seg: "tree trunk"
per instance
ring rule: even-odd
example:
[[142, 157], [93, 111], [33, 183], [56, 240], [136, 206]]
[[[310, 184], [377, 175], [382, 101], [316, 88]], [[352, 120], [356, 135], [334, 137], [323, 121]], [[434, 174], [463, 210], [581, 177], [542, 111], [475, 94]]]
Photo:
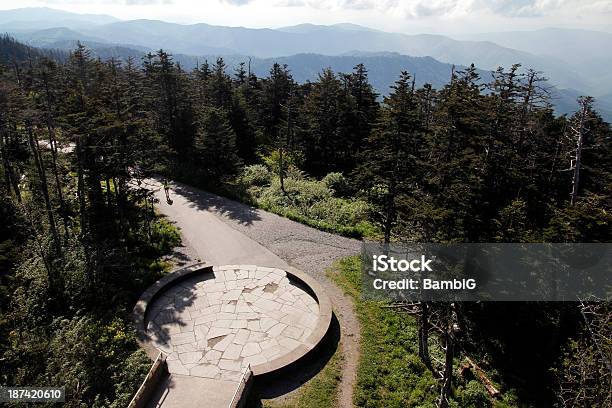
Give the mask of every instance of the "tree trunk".
[[83, 158], [82, 137], [79, 135], [77, 138], [77, 146], [76, 144], [77, 152], [77, 193], [79, 205], [79, 209], [81, 236], [82, 238], [85, 234], [86, 226], [86, 220], [85, 213], [86, 209], [85, 194], [84, 178], [83, 171]]
[[106, 191], [107, 199], [107, 205], [110, 211], [112, 208], [112, 202], [111, 193], [110, 180], [111, 179], [107, 178], [105, 180]]
[[387, 193], [385, 206], [386, 206], [384, 225], [384, 243], [386, 244], [390, 243], [391, 236], [393, 225], [395, 220], [396, 212], [395, 206], [396, 190], [396, 183], [395, 176], [391, 176], [394, 178], [390, 182], [388, 195]]
[[419, 356], [423, 362], [427, 367], [431, 369], [431, 362], [429, 350], [429, 303], [422, 301], [421, 304], [421, 311], [418, 331], [419, 347]]
[[5, 171], [5, 175], [7, 186], [7, 190], [9, 193], [12, 188], [18, 202], [21, 203], [21, 194], [18, 181], [11, 164], [9, 156], [5, 144], [4, 138], [3, 134], [0, 138], [0, 153], [2, 156], [3, 166]]
[[67, 209], [64, 198], [57, 165], [57, 141], [55, 135], [55, 130], [51, 113], [51, 95], [47, 76], [44, 74], [43, 79], [45, 88], [46, 100], [46, 116], [49, 144], [52, 155], [52, 168], [55, 180], [56, 187], [64, 229], [65, 238], [67, 241], [69, 234]]
[[52, 235], [57, 255], [60, 256], [62, 251], [58, 232], [57, 231], [55, 220], [52, 208], [49, 194], [44, 166], [38, 145], [38, 141], [33, 132], [32, 125], [28, 123], [26, 125], [30, 147], [33, 155], [39, 178], [41, 191], [44, 200], [48, 218], [50, 230]]
[[285, 194], [286, 194], [286, 192], [284, 184], [284, 162], [283, 153], [283, 149], [282, 146], [279, 150], [279, 175], [281, 191]]
[[580, 179], [581, 159], [584, 140], [585, 126], [585, 121], [589, 108], [589, 104], [587, 100], [581, 100], [581, 111], [580, 113], [578, 127], [574, 130], [576, 134], [576, 141], [577, 145], [575, 153], [574, 160], [571, 198], [570, 203], [571, 207], [575, 205], [578, 195], [579, 185]]
[[67, 207], [66, 206], [63, 195], [62, 187], [57, 166], [57, 143], [55, 137], [55, 130], [52, 126], [50, 117], [48, 117], [47, 130], [48, 128], [49, 141], [52, 157], [52, 168], [54, 176], [58, 198], [60, 205], [60, 210], [62, 218], [64, 230], [65, 237], [67, 241], [69, 235]]
[[444, 311], [443, 319], [445, 320], [443, 325], [444, 333], [441, 334], [443, 337], [445, 343], [444, 348], [445, 354], [444, 365], [442, 373], [440, 393], [438, 401], [438, 408], [449, 408], [449, 399], [452, 389], [453, 366], [454, 350], [454, 342], [455, 344], [454, 334], [456, 323], [456, 314], [453, 303], [444, 306], [448, 309]]

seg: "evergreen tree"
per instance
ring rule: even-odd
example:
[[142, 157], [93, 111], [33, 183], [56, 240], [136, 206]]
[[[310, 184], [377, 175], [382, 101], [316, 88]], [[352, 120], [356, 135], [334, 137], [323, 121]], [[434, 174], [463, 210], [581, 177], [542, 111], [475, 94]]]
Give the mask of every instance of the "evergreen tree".
[[385, 98], [381, 113], [381, 117], [368, 140], [367, 146], [364, 152], [364, 163], [358, 171], [359, 178], [368, 190], [368, 197], [375, 211], [373, 215], [380, 224], [384, 235], [384, 242], [390, 242], [393, 230], [398, 220], [398, 209], [400, 200], [407, 195], [417, 194], [417, 181], [419, 177], [418, 168], [420, 164], [420, 151], [422, 147], [422, 126], [418, 112], [418, 104], [414, 92], [410, 74], [403, 70], [399, 79], [392, 88], [391, 94]]
[[263, 139], [262, 143], [267, 146], [274, 145], [279, 136], [283, 114], [283, 106], [285, 106], [290, 95], [291, 89], [295, 87], [295, 83], [287, 66], [275, 63], [271, 69], [268, 77], [263, 80], [261, 92], [259, 115], [259, 122], [261, 126]]
[[224, 58], [218, 58], [215, 64], [212, 68], [212, 72], [208, 81], [207, 92], [207, 105], [229, 112], [232, 104], [232, 81], [226, 71], [227, 67], [223, 59]]
[[143, 62], [145, 75], [153, 92], [149, 108], [156, 113], [157, 132], [166, 138], [171, 149], [181, 156], [186, 156], [192, 146], [195, 135], [195, 114], [192, 101], [193, 97], [188, 81], [188, 76], [176, 66], [171, 55], [160, 49], [156, 55], [148, 54]]
[[309, 128], [304, 140], [305, 148], [305, 157], [308, 171], [315, 176], [322, 176], [333, 171], [348, 171], [353, 168], [355, 151], [350, 149], [356, 147], [353, 139], [356, 135], [351, 133], [352, 126], [358, 118], [353, 98], [346, 82], [344, 83], [328, 68], [321, 73], [317, 82], [313, 83], [304, 103], [305, 120]]
[[203, 113], [200, 122], [196, 142], [197, 161], [201, 176], [205, 184], [213, 185], [232, 177], [236, 174], [241, 163], [237, 153], [235, 135], [229, 123], [225, 114], [222, 110], [215, 108], [207, 108]]

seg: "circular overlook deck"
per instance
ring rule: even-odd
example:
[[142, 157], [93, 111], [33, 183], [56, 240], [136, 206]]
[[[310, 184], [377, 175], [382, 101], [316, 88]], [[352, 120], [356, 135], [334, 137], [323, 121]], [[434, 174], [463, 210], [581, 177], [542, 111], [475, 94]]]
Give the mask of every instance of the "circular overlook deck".
[[215, 267], [199, 264], [175, 272], [164, 277], [145, 292], [133, 310], [140, 344], [152, 359], [160, 352], [165, 354], [169, 373], [215, 379], [237, 381], [249, 364], [254, 375], [266, 374], [280, 369], [298, 360], [310, 352], [324, 338], [331, 321], [331, 304], [317, 282], [307, 275], [292, 268], [285, 270], [247, 265], [230, 265]]

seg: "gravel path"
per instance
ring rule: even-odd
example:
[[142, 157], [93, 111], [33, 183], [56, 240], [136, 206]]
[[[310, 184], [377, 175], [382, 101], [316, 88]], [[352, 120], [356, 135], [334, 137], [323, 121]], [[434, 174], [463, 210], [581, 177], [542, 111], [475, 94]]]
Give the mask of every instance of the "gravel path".
[[[171, 183], [170, 197], [177, 202], [188, 202], [190, 206], [172, 207], [163, 202], [157, 208], [176, 223], [188, 240], [195, 240], [185, 232], [199, 222], [211, 222], [205, 218], [213, 215], [236, 231], [256, 242], [289, 264], [315, 277], [322, 285], [332, 300], [334, 311], [339, 321], [341, 330], [340, 345], [343, 352], [343, 373], [340, 385], [340, 407], [351, 407], [354, 386], [359, 355], [359, 323], [354, 311], [352, 301], [326, 277], [325, 270], [336, 260], [344, 257], [358, 254], [361, 246], [360, 241], [320, 231], [304, 225], [265, 211], [179, 183]], [[185, 242], [189, 253], [197, 253], [199, 242]], [[200, 230], [198, 234], [203, 234], [202, 240], [217, 240], [225, 238], [218, 235], [207, 237], [207, 230]], [[152, 180], [147, 181], [158, 190], [161, 185]], [[225, 235], [235, 235], [229, 232]], [[207, 257], [199, 254], [203, 258]]]

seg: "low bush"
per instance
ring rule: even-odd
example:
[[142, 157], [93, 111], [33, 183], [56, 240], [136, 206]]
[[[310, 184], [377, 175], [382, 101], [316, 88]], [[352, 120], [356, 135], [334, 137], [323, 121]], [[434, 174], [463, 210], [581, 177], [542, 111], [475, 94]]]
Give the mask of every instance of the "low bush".
[[348, 196], [351, 192], [351, 187], [348, 181], [345, 176], [341, 173], [337, 172], [333, 172], [326, 175], [321, 181], [332, 191], [335, 196], [341, 197]]
[[242, 171], [238, 179], [239, 182], [248, 186], [265, 186], [271, 183], [272, 175], [270, 171], [265, 165], [259, 164], [254, 165], [246, 166]]
[[[229, 192], [232, 197], [266, 210], [319, 229], [355, 238], [370, 237], [377, 236], [378, 232], [376, 227], [368, 221], [369, 206], [365, 200], [357, 198], [340, 197], [338, 191], [346, 192], [348, 187], [344, 178], [340, 173], [332, 173], [320, 181], [307, 177], [302, 171], [291, 165], [286, 172], [283, 191], [279, 177], [271, 172], [265, 173], [261, 165], [247, 167], [238, 181], [243, 187], [243, 191], [237, 193], [235, 188], [226, 188], [225, 193]], [[262, 183], [264, 177], [255, 177], [255, 173], [262, 176], [267, 173], [270, 177], [268, 184]]]

